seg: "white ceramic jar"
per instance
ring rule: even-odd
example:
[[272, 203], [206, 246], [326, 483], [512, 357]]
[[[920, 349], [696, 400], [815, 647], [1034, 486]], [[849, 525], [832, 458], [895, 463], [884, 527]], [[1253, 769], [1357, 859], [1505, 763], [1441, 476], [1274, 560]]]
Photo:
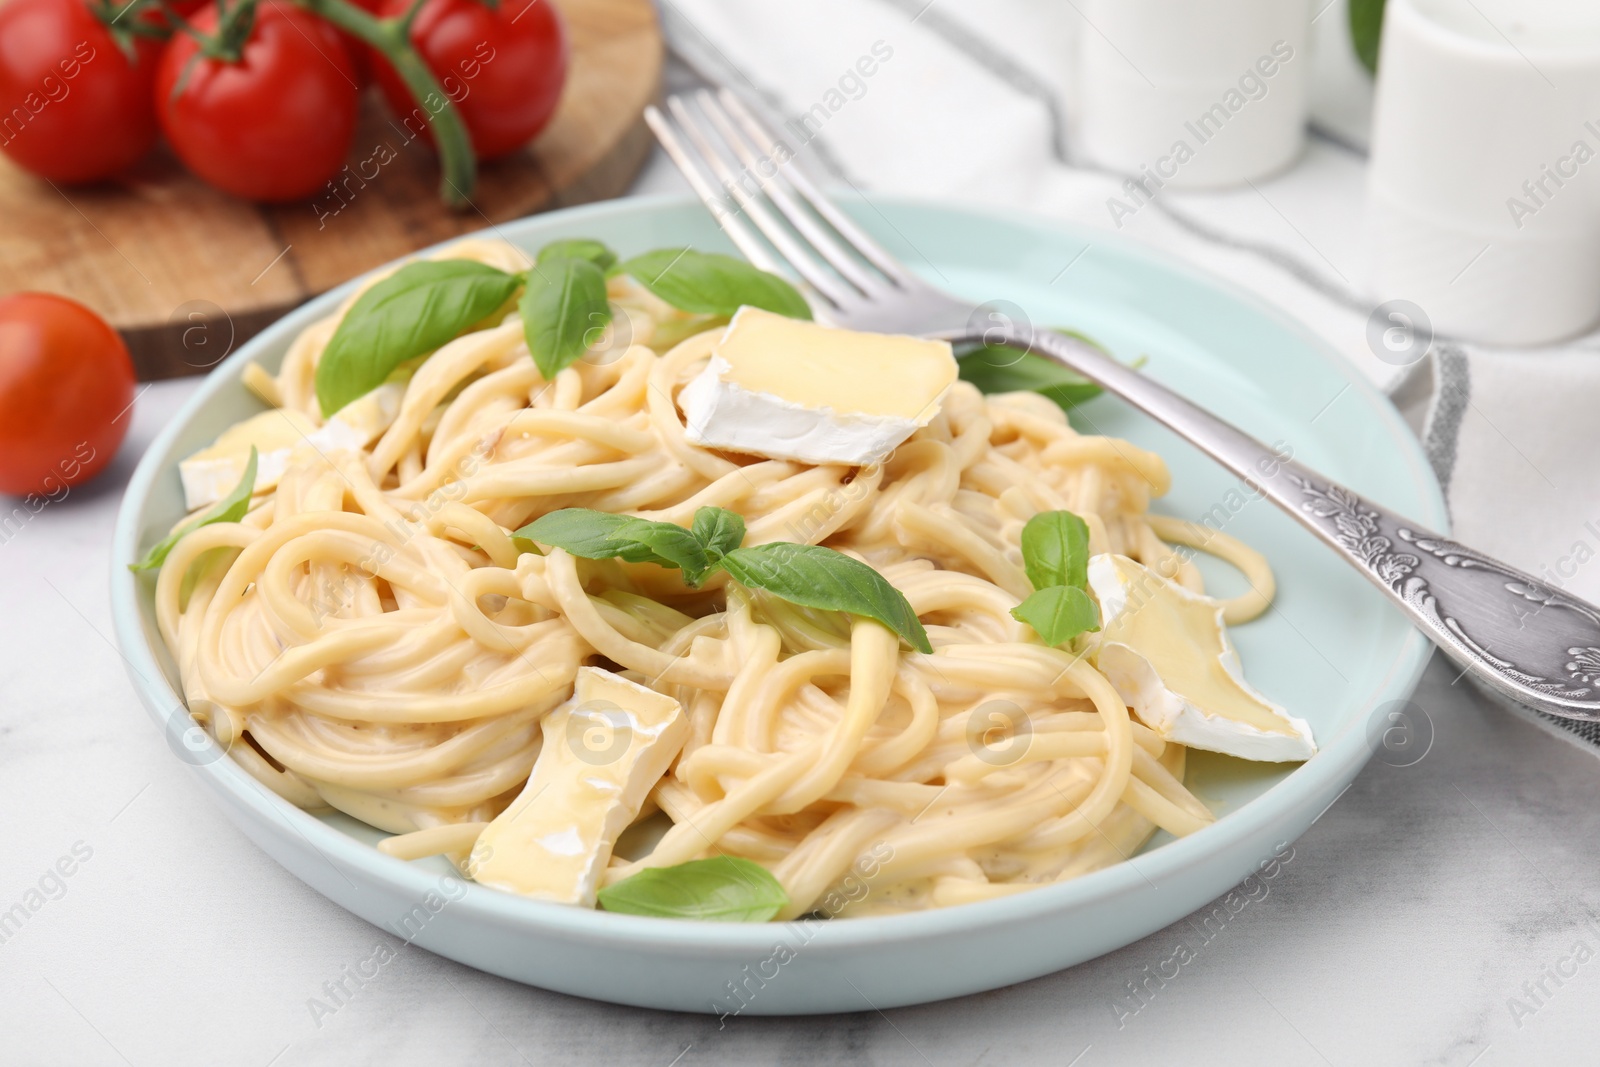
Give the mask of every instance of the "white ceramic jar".
[[1302, 150], [1307, 111], [1309, 0], [1085, 0], [1080, 41], [1080, 138], [1091, 159], [1115, 170], [1181, 188], [1225, 187], [1264, 177], [1291, 164]]
[[1422, 308], [1438, 332], [1497, 345], [1538, 345], [1582, 333], [1600, 321], [1600, 4], [1593, 0], [1389, 0], [1379, 67], [1365, 235], [1368, 289], [1375, 300], [1407, 299]]

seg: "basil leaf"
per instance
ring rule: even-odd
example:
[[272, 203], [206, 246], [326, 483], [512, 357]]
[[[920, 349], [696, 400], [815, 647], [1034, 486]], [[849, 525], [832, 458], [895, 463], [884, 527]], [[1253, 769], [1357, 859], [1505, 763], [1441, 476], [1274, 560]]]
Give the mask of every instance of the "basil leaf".
[[1099, 617], [1097, 605], [1082, 588], [1067, 586], [1053, 586], [1038, 590], [1011, 611], [1012, 617], [1031, 626], [1048, 645], [1057, 646], [1077, 635], [1099, 629]]
[[1083, 519], [1070, 511], [1059, 510], [1035, 514], [1024, 526], [1020, 540], [1025, 570], [1036, 591], [1011, 612], [1013, 617], [1032, 626], [1048, 645], [1056, 646], [1081, 633], [1099, 629], [1098, 607], [1086, 592], [1089, 551], [1089, 531]]
[[690, 531], [670, 523], [633, 518], [618, 529], [616, 537], [631, 542], [618, 556], [628, 562], [653, 562], [670, 569], [682, 569], [686, 581], [691, 586], [698, 586], [704, 579], [712, 564], [702, 544]]
[[617, 528], [627, 523], [633, 517], [580, 508], [568, 508], [549, 513], [514, 531], [512, 539], [523, 538], [562, 548], [573, 555], [593, 559], [614, 558], [626, 546], [614, 537]]
[[248, 512], [256, 478], [258, 462], [258, 450], [252, 446], [245, 469], [239, 482], [229, 494], [196, 519], [184, 524], [152, 548], [141, 561], [129, 565], [129, 569], [136, 572], [159, 568], [178, 542], [189, 533], [201, 527], [218, 522], [239, 522]]
[[344, 316], [318, 362], [314, 380], [323, 416], [328, 416], [377, 387], [404, 361], [435, 350], [496, 310], [510, 298], [520, 283], [519, 277], [475, 261], [454, 259], [409, 263], [362, 294]]
[[873, 568], [842, 553], [820, 546], [778, 542], [732, 550], [720, 562], [733, 579], [748, 587], [762, 589], [794, 604], [825, 610], [835, 610], [873, 619], [892, 629], [917, 650], [930, 654], [932, 650], [925, 630], [905, 597]]
[[716, 567], [724, 568], [736, 581], [802, 606], [841, 611], [874, 619], [889, 627], [922, 652], [932, 652], [926, 633], [905, 597], [870, 566], [829, 548], [780, 542], [746, 548], [735, 547], [745, 534], [743, 518], [724, 509], [707, 507], [696, 512], [693, 530], [662, 522], [580, 508], [560, 509], [516, 530], [512, 536], [562, 548], [573, 555], [593, 559], [617, 558], [632, 562], [649, 562], [683, 571], [686, 583], [695, 588]]
[[1089, 532], [1085, 521], [1070, 511], [1051, 511], [1037, 514], [1028, 520], [1023, 529], [1020, 541], [1025, 570], [1031, 583], [1039, 590], [1054, 586], [1069, 586], [1081, 589], [1087, 585], [1086, 571], [1089, 554]]
[[669, 569], [681, 569], [688, 584], [698, 586], [713, 565], [702, 544], [691, 532], [673, 524], [579, 508], [569, 508], [552, 512], [515, 531], [512, 536], [562, 548], [574, 556], [593, 559], [618, 558], [628, 562], [651, 562]]
[[607, 911], [656, 917], [695, 919], [707, 921], [762, 922], [770, 920], [790, 902], [780, 883], [765, 867], [743, 858], [720, 856], [663, 868], [649, 868], [597, 892], [598, 902]]
[[542, 266], [548, 261], [558, 258], [568, 258], [588, 261], [604, 272], [617, 263], [617, 257], [605, 244], [595, 239], [583, 238], [572, 238], [549, 243], [542, 247], [537, 254], [537, 264]]
[[707, 506], [697, 509], [690, 529], [712, 560], [717, 561], [741, 545], [746, 533], [746, 524], [741, 515], [723, 508]]
[[1003, 348], [983, 348], [958, 360], [959, 377], [974, 385], [985, 394], [1026, 391], [1039, 392], [1066, 410], [1101, 394], [1101, 387], [1041, 356]]
[[812, 319], [811, 309], [799, 291], [781, 277], [760, 270], [741, 260], [728, 256], [685, 249], [660, 249], [631, 258], [620, 265], [619, 271], [631, 275], [658, 297], [675, 307], [688, 312], [711, 315], [732, 315], [741, 306], [754, 306], [796, 319]]
[[1380, 48], [1382, 27], [1386, 0], [1349, 0], [1348, 20], [1352, 43], [1357, 57], [1370, 74], [1376, 74]]
[[528, 273], [527, 286], [519, 305], [527, 346], [542, 376], [548, 381], [583, 355], [602, 335], [612, 316], [602, 270], [587, 259], [556, 257], [542, 262]]
[[[984, 394], [1023, 391], [1039, 392], [1065, 410], [1101, 394], [1102, 388], [1078, 374], [1043, 356], [999, 345], [986, 345], [962, 356], [958, 362], [959, 377], [978, 387]], [[1108, 351], [1086, 335], [1070, 329], [1058, 329], [1057, 332], [1081, 341], [1108, 355]]]

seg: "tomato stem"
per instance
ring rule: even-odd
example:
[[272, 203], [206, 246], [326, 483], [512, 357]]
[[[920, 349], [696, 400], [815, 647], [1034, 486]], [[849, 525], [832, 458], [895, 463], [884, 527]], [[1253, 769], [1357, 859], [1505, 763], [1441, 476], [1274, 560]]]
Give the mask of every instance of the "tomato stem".
[[[91, 0], [88, 5], [91, 12], [107, 30], [114, 43], [130, 63], [137, 63], [139, 58], [135, 43], [138, 38], [164, 40], [171, 35], [172, 27], [164, 23], [147, 21], [143, 16], [152, 9], [164, 13], [164, 0], [126, 0], [120, 4], [113, 0]], [[122, 20], [129, 14], [135, 15], [132, 19]]]
[[420, 113], [432, 131], [441, 166], [440, 196], [446, 205], [457, 210], [468, 205], [476, 181], [476, 161], [468, 132], [457, 108], [409, 38], [410, 25], [422, 3], [418, 0], [399, 18], [379, 18], [344, 0], [293, 0], [299, 5], [380, 51], [405, 84], [417, 106], [403, 120], [409, 127], [410, 118]]
[[[217, 0], [218, 26], [216, 33], [209, 36], [196, 33], [191, 26], [186, 23], [184, 28], [201, 42], [201, 50], [199, 54], [233, 64], [241, 63], [244, 46], [249, 39], [254, 27], [256, 11], [256, 0], [235, 0], [228, 2]], [[181, 91], [181, 86], [175, 89], [175, 95]]]
[[408, 40], [411, 27], [424, 4], [428, 0], [412, 0], [411, 4], [399, 18], [399, 24], [402, 36]]

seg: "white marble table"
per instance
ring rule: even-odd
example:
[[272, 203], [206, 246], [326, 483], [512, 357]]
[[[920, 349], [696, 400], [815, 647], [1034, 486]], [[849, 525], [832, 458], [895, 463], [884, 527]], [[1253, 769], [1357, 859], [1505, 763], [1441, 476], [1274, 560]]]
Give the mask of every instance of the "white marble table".
[[[1033, 1064], [1202, 1063], [1482, 1065], [1582, 1061], [1591, 1051], [1600, 965], [1600, 760], [1492, 706], [1436, 661], [1416, 698], [1433, 725], [1433, 748], [1409, 768], [1374, 762], [1301, 841], [1280, 873], [1171, 979], [1153, 978], [1188, 928], [1183, 923], [1079, 968], [1000, 991], [932, 1006], [809, 1019], [717, 1019], [613, 1007], [519, 986], [408, 947], [324, 900], [259, 852], [224, 820], [139, 707], [112, 639], [106, 591], [109, 529], [136, 458], [194, 385], [159, 383], [140, 395], [128, 441], [110, 472], [0, 536], [0, 916], [21, 904], [27, 920], [0, 929], [0, 1064], [245, 1065], [595, 1062], [654, 1065], [709, 1063]], [[310, 1004], [383, 943], [399, 952], [330, 1016]], [[670, 188], [676, 180], [655, 162], [640, 186]]]

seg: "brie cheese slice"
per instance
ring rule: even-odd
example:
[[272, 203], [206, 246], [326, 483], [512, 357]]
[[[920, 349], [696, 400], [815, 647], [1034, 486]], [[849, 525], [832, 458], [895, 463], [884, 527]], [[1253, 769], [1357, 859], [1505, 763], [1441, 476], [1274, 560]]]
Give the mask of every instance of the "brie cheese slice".
[[957, 365], [948, 342], [833, 328], [744, 306], [734, 316], [713, 349], [708, 366], [679, 393], [689, 441], [703, 446], [805, 463], [863, 465], [882, 461], [893, 449], [939, 413], [941, 400], [958, 376]]
[[618, 836], [637, 818], [641, 805], [687, 741], [691, 727], [679, 701], [597, 668], [583, 667], [578, 671], [573, 698], [550, 713], [542, 722], [542, 746], [529, 780], [515, 801], [486, 827], [475, 843], [466, 868], [475, 881], [531, 898], [591, 907]]
[[399, 412], [407, 387], [407, 382], [391, 381], [381, 385], [343, 407], [320, 428], [309, 436], [312, 443], [324, 453], [340, 449], [363, 449], [383, 434], [393, 423]]
[[309, 417], [293, 409], [274, 409], [259, 414], [234, 425], [220, 435], [213, 444], [181, 461], [179, 467], [187, 508], [191, 511], [222, 499], [237, 486], [247, 465], [251, 446], [259, 451], [254, 491], [259, 493], [275, 486], [285, 470], [291, 450], [317, 428]]
[[253, 493], [259, 494], [275, 487], [286, 470], [294, 449], [305, 444], [324, 454], [340, 450], [361, 450], [385, 431], [397, 415], [406, 387], [400, 383], [386, 383], [340, 410], [338, 414], [319, 428], [309, 417], [294, 409], [280, 408], [263, 412], [229, 428], [210, 446], [180, 461], [179, 468], [187, 509], [191, 511], [222, 499], [235, 488], [243, 475], [252, 445], [259, 453]]
[[1267, 699], [1244, 680], [1238, 657], [1224, 627], [1221, 603], [1186, 589], [1125, 556], [1098, 553], [1088, 561], [1088, 585], [1101, 609], [1101, 630], [1092, 637], [1096, 665], [1144, 724], [1168, 741], [1257, 761], [1297, 761], [1309, 759], [1317, 750], [1308, 724]]

